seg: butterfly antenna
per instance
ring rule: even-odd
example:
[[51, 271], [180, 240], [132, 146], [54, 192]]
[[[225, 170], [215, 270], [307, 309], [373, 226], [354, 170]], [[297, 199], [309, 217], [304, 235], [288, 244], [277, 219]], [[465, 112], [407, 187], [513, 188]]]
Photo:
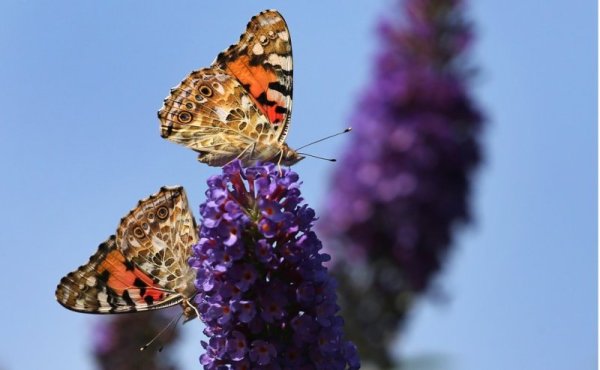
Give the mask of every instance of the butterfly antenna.
[[326, 158], [310, 154], [298, 152], [298, 154], [311, 157], [318, 159], [320, 159], [332, 162], [336, 162], [337, 160], [333, 158]]
[[[174, 330], [178, 322], [181, 318], [183, 315], [183, 311], [182, 313], [175, 317], [158, 333], [148, 342], [144, 345], [145, 346], [140, 347], [140, 351], [144, 351], [157, 339], [158, 339], [171, 325], [173, 330]], [[163, 346], [161, 346], [158, 350], [158, 352], [162, 352]]]
[[[315, 141], [302, 146], [296, 149], [296, 151], [297, 151], [309, 146], [320, 142], [334, 137], [351, 131], [352, 129], [353, 128], [349, 127], [347, 128], [341, 132], [325, 137]], [[323, 159], [325, 158], [320, 158]]]

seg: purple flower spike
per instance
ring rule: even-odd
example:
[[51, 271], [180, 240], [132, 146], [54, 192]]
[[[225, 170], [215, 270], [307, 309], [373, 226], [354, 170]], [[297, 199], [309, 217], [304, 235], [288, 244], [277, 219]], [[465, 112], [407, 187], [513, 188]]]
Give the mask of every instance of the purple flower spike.
[[202, 222], [199, 241], [189, 264], [198, 270], [196, 284], [199, 293], [195, 300], [202, 320], [206, 325], [205, 333], [209, 340], [203, 344], [206, 351], [200, 359], [205, 370], [246, 369], [298, 369], [347, 370], [360, 368], [360, 363], [354, 345], [343, 338], [343, 320], [337, 315], [340, 307], [336, 304], [335, 283], [323, 265], [330, 257], [320, 252], [322, 244], [311, 229], [316, 217], [314, 211], [302, 202], [298, 175], [288, 170], [280, 171], [275, 165], [270, 163], [244, 169], [237, 160], [223, 167], [223, 175], [211, 177], [208, 182], [207, 199], [200, 207]]
[[346, 331], [359, 346], [363, 359], [376, 363], [378, 368], [394, 368], [390, 348], [385, 348], [402, 323], [416, 296], [428, 290], [435, 275], [443, 266], [451, 246], [455, 227], [469, 221], [469, 200], [472, 175], [480, 161], [480, 133], [484, 120], [469, 91], [470, 78], [474, 70], [466, 58], [472, 35], [471, 25], [465, 18], [464, 0], [397, 0], [398, 11], [388, 12], [379, 27], [380, 49], [375, 62], [373, 79], [365, 89], [352, 121], [353, 133], [346, 151], [336, 166], [320, 227], [336, 259], [332, 268], [340, 283], [340, 300], [347, 323]]

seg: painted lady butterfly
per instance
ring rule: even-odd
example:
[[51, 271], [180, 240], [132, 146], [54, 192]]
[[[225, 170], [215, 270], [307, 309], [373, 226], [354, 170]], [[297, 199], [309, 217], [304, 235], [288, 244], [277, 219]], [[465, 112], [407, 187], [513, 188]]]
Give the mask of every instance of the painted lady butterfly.
[[253, 17], [248, 24], [238, 43], [219, 54], [210, 67], [191, 72], [179, 85], [172, 89], [158, 113], [161, 124], [161, 136], [176, 143], [184, 145], [199, 153], [198, 160], [212, 166], [221, 166], [238, 157], [246, 165], [259, 161], [271, 161], [291, 165], [305, 158], [284, 143], [290, 124], [292, 101], [292, 52], [290, 36], [286, 23], [281, 14], [274, 10], [266, 10]]
[[55, 293], [57, 301], [66, 308], [83, 313], [121, 313], [152, 310], [182, 304], [187, 321], [197, 316], [197, 311], [190, 302], [196, 291], [194, 285], [195, 273], [188, 263], [192, 245], [197, 242], [197, 228], [193, 217], [189, 209], [186, 193], [182, 187], [162, 187], [157, 193], [143, 200], [121, 220], [116, 235], [112, 235], [100, 245], [97, 252], [90, 258], [89, 262], [62, 278]]

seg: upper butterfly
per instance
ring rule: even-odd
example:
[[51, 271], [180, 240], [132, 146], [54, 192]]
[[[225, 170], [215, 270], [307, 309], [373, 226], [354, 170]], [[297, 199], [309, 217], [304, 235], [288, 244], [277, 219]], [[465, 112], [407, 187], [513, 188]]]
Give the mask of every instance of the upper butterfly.
[[294, 164], [304, 158], [284, 142], [289, 128], [292, 103], [292, 52], [290, 36], [286, 23], [280, 13], [274, 10], [266, 10], [253, 17], [248, 24], [238, 43], [221, 52], [209, 68], [203, 68], [188, 75], [179, 85], [172, 89], [158, 113], [161, 124], [161, 137], [186, 146], [199, 153], [198, 160], [212, 166], [221, 166], [237, 158], [246, 166], [258, 161], [269, 161], [290, 165]]
[[143, 200], [126, 216], [122, 218], [116, 234], [111, 236], [99, 246], [98, 251], [90, 258], [89, 262], [62, 278], [55, 292], [57, 301], [66, 308], [76, 311], [88, 313], [121, 313], [152, 310], [182, 304], [187, 321], [197, 316], [197, 312], [191, 301], [196, 292], [194, 284], [195, 274], [187, 262], [191, 254], [192, 247], [197, 241], [197, 232], [195, 222], [189, 208], [185, 192], [182, 187], [163, 187], [155, 194]]

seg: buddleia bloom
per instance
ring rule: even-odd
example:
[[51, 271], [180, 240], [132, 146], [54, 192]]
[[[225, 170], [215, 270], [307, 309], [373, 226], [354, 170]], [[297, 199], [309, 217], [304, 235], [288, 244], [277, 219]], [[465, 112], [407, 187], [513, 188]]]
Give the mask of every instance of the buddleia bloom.
[[465, 58], [472, 36], [471, 26], [463, 19], [464, 5], [462, 1], [407, 0], [402, 2], [404, 13], [398, 12], [395, 20], [390, 14], [379, 26], [381, 45], [375, 64], [374, 78], [365, 91], [357, 107], [353, 122], [354, 131], [347, 150], [338, 163], [326, 201], [325, 214], [320, 225], [327, 241], [336, 247], [331, 252], [337, 260], [345, 256], [345, 262], [334, 266], [341, 284], [344, 315], [354, 331], [351, 336], [359, 346], [364, 361], [369, 358], [385, 366], [390, 366], [385, 350], [397, 326], [403, 319], [413, 297], [427, 289], [433, 276], [441, 267], [451, 243], [454, 226], [469, 219], [468, 202], [471, 174], [480, 160], [478, 137], [483, 118], [473, 103], [468, 90], [469, 71]]
[[207, 200], [200, 206], [201, 222], [199, 241], [194, 250], [190, 263], [197, 271], [197, 303], [201, 318], [206, 325], [205, 333], [209, 340], [202, 343], [205, 352], [199, 359], [205, 369], [358, 369], [359, 363], [355, 347], [343, 337], [343, 320], [338, 314], [339, 308], [336, 302], [335, 282], [323, 265], [330, 257], [320, 251], [323, 246], [312, 229], [316, 213], [302, 201], [298, 174], [288, 170], [280, 170], [272, 164], [243, 168], [238, 160], [225, 166], [221, 175], [211, 177], [208, 181]]

